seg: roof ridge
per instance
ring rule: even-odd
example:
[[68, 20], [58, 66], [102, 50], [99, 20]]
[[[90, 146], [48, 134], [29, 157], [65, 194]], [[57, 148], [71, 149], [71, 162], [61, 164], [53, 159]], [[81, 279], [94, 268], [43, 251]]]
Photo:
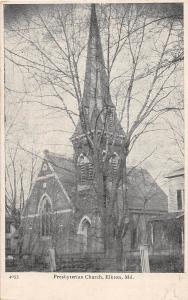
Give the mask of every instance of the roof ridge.
[[[73, 162], [73, 158], [69, 158], [63, 155], [64, 154], [57, 153], [50, 151], [47, 149], [46, 149], [42, 152], [44, 152], [45, 156], [51, 156], [49, 155], [53, 156], [65, 159], [65, 160], [69, 160], [69, 161]], [[133, 165], [128, 165], [127, 168], [129, 170], [133, 169], [134, 171], [134, 169], [139, 170], [147, 171], [147, 172], [149, 171], [145, 168], [144, 168], [137, 166], [136, 167]]]
[[45, 156], [48, 158], [48, 156], [53, 156], [58, 158], [62, 158], [66, 160], [73, 161], [73, 159], [71, 158], [69, 158], [62, 154], [49, 151], [49, 150], [46, 149], [43, 151]]

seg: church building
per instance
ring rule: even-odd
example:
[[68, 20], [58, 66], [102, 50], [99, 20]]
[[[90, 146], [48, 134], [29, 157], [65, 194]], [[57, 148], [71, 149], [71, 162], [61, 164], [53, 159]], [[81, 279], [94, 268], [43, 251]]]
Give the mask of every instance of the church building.
[[[113, 181], [116, 175], [122, 141], [125, 137], [125, 133], [118, 119], [115, 108], [110, 95], [107, 72], [106, 71], [96, 13], [95, 5], [92, 5], [91, 10], [90, 28], [87, 55], [83, 97], [82, 106], [83, 110], [74, 133], [71, 138], [74, 151], [74, 159], [68, 159], [61, 155], [44, 150], [44, 158], [39, 172], [22, 214], [22, 218], [20, 230], [21, 252], [42, 257], [51, 248], [55, 249], [57, 259], [62, 258], [102, 258], [104, 254], [104, 233], [101, 218], [101, 211], [105, 209], [108, 204], [106, 199], [97, 200], [95, 191], [100, 181], [96, 184], [94, 177], [96, 170], [93, 162], [96, 158], [89, 145], [91, 136], [94, 132], [100, 134], [102, 130], [110, 140], [116, 132], [116, 138], [113, 146], [114, 151], [109, 161], [110, 167], [106, 179], [109, 185], [113, 185]], [[133, 168], [128, 177], [127, 197], [132, 218], [132, 222], [124, 240], [124, 251], [136, 251], [139, 246], [139, 241], [142, 231], [143, 220], [158, 216], [168, 211], [168, 204], [166, 195], [146, 170], [139, 168]], [[106, 155], [105, 147], [101, 146], [101, 156]], [[148, 198], [147, 204], [145, 200], [146, 193]], [[117, 197], [121, 197], [120, 190]], [[103, 207], [101, 210], [101, 202], [103, 202]]]

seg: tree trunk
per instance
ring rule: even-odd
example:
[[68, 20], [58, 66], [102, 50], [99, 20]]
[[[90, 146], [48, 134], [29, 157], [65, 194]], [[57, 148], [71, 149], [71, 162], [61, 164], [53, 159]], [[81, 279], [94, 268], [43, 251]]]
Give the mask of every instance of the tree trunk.
[[116, 271], [122, 271], [124, 268], [124, 258], [123, 243], [122, 239], [119, 237], [115, 239], [115, 246], [116, 262]]
[[143, 246], [147, 244], [147, 233], [146, 222], [145, 211], [143, 215], [141, 218], [141, 223], [140, 221], [141, 227], [141, 232], [140, 241], [140, 245]]

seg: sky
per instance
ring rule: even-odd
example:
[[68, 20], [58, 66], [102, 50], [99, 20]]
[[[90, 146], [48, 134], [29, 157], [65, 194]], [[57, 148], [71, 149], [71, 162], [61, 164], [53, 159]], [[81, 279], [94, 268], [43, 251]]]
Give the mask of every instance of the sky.
[[[39, 153], [40, 157], [45, 149], [62, 154], [68, 157], [72, 157], [73, 150], [70, 138], [74, 131], [74, 126], [64, 112], [54, 114], [36, 102], [37, 99], [29, 94], [26, 95], [22, 92], [25, 85], [35, 90], [32, 79], [25, 73], [21, 73], [19, 67], [6, 60], [5, 63], [5, 85], [9, 89], [5, 94], [5, 106], [7, 122], [8, 126], [15, 119], [13, 128], [9, 132], [6, 137], [6, 142], [7, 148], [13, 149], [18, 141], [25, 149]], [[142, 166], [147, 169], [163, 189], [167, 192], [167, 186], [165, 178], [164, 180], [165, 175], [175, 168], [179, 167], [179, 163], [175, 162], [180, 159], [177, 145], [174, 141], [173, 136], [168, 124], [169, 121], [178, 126], [177, 121], [174, 117], [174, 113], [169, 113], [163, 116], [154, 124], [153, 129], [157, 129], [157, 131], [152, 131], [143, 135], [139, 140], [129, 156], [129, 165], [136, 165], [151, 153], [154, 152], [147, 160], [143, 162]], [[33, 5], [7, 5], [5, 8], [5, 23], [8, 34], [5, 40], [6, 47], [21, 47], [14, 33], [15, 23], [21, 20], [24, 13], [32, 17]], [[182, 4], [165, 4], [161, 5], [149, 5], [151, 15], [156, 14], [162, 16], [166, 14], [172, 15], [175, 12], [182, 15]], [[87, 4], [83, 11], [83, 16], [86, 20], [86, 31], [88, 27], [89, 11]], [[71, 108], [76, 112], [76, 103], [66, 94], [66, 100]], [[82, 78], [84, 78], [85, 62], [85, 55], [81, 62], [80, 71]], [[144, 91], [144, 86], [139, 85], [136, 90], [140, 96]], [[120, 70], [122, 66], [122, 60], [120, 59], [115, 68]], [[179, 73], [180, 81], [183, 81], [183, 71]], [[21, 51], [25, 54], [29, 49], [22, 47]], [[48, 6], [45, 5], [40, 7], [49, 10]], [[121, 125], [125, 126], [125, 121], [123, 120]], [[17, 90], [16, 94], [10, 90]], [[173, 97], [178, 97], [178, 92]], [[27, 158], [25, 157], [25, 162], [27, 165]], [[36, 30], [33, 35], [37, 36]], [[134, 110], [136, 111], [137, 107], [136, 104]], [[130, 63], [126, 61], [127, 66]], [[47, 100], [52, 102], [52, 99]]]

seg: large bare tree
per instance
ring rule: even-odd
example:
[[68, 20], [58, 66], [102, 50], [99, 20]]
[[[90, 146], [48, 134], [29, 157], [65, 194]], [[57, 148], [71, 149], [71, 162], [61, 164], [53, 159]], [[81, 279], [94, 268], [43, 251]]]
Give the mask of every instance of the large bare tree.
[[[100, 28], [105, 60], [105, 66], [108, 79], [108, 90], [116, 107], [117, 113], [125, 133], [121, 145], [121, 149], [114, 182], [110, 188], [106, 180], [109, 163], [113, 157], [117, 135], [114, 129], [112, 141], [104, 137], [107, 122], [103, 122], [103, 129], [99, 135], [97, 131], [91, 133], [91, 129], [87, 117], [87, 112], [83, 106], [83, 96], [84, 72], [82, 67], [85, 62], [87, 43], [87, 30], [89, 22], [88, 13], [89, 6], [65, 5], [58, 5], [41, 7], [37, 5], [23, 10], [21, 14], [10, 23], [6, 30], [5, 59], [17, 67], [22, 75], [24, 83], [21, 90], [13, 90], [15, 94], [20, 92], [27, 96], [23, 101], [30, 102], [36, 102], [55, 113], [64, 112], [75, 127], [78, 117], [81, 119], [81, 126], [93, 155], [94, 175], [95, 188], [97, 201], [102, 210], [102, 218], [105, 234], [105, 248], [108, 256], [111, 246], [109, 237], [114, 233], [115, 252], [119, 266], [122, 266], [123, 252], [123, 240], [131, 223], [131, 218], [127, 196], [128, 172], [127, 166], [129, 155], [139, 139], [148, 132], [157, 130], [155, 123], [163, 114], [169, 111], [169, 107], [177, 109], [176, 93], [181, 83], [178, 79], [182, 76], [183, 42], [182, 15], [171, 11], [169, 15], [162, 11], [153, 9], [146, 5], [125, 5], [121, 4], [115, 5], [97, 5], [97, 15]], [[118, 209], [119, 194], [121, 194], [122, 209], [120, 214]], [[102, 105], [100, 115], [107, 108]], [[103, 203], [109, 203], [106, 208]], [[6, 88], [11, 90], [11, 86]], [[105, 152], [100, 151], [105, 148]], [[145, 237], [141, 243], [145, 242]]]

